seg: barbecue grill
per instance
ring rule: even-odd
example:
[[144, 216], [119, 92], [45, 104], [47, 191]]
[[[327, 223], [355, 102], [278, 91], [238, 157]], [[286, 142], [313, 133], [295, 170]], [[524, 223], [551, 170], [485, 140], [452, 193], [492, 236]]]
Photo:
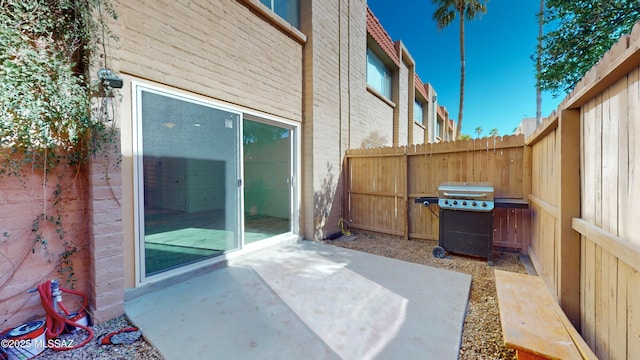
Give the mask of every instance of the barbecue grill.
[[528, 202], [522, 199], [506, 198], [494, 198], [494, 188], [490, 182], [445, 182], [438, 187], [438, 197], [416, 197], [415, 202], [420, 203], [427, 207], [437, 203], [440, 209], [439, 216], [439, 245], [434, 248], [433, 255], [439, 258], [445, 257], [446, 251], [487, 258], [490, 266], [493, 262], [493, 234], [494, 208], [511, 208], [528, 209]]
[[493, 184], [486, 182], [445, 182], [438, 187], [438, 204], [440, 208], [439, 217], [439, 246], [434, 248], [433, 255], [438, 258], [444, 258], [446, 251], [468, 255], [487, 258], [489, 266], [493, 265], [493, 241], [494, 191]]

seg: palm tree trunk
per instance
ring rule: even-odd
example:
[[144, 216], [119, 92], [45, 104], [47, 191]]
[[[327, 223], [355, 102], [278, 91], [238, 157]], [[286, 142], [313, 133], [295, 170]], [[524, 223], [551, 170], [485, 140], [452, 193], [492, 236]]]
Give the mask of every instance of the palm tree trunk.
[[[544, 0], [540, 0], [539, 26], [538, 37], [538, 52], [536, 68], [538, 74], [540, 73], [541, 65], [542, 38], [543, 34], [544, 14]], [[537, 86], [536, 93], [536, 126], [540, 125], [542, 120], [541, 105], [542, 107], [542, 98], [540, 86]]]
[[463, 114], [464, 95], [465, 73], [465, 60], [464, 37], [464, 10], [459, 12], [460, 24], [460, 46], [461, 66], [460, 89], [459, 110], [458, 115], [458, 119], [456, 131], [456, 138], [460, 138], [462, 126]]

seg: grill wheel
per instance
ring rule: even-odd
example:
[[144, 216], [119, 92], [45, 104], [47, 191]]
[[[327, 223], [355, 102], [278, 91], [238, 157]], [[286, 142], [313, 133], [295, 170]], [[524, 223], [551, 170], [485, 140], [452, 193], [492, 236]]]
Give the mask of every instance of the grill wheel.
[[432, 252], [434, 257], [437, 258], [441, 259], [445, 258], [445, 253], [446, 253], [445, 249], [441, 246], [436, 246], [433, 250]]

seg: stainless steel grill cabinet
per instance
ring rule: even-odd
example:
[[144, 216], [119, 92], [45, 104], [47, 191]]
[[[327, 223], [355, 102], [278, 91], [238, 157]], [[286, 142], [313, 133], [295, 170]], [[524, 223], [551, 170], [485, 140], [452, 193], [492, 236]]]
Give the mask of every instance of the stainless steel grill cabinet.
[[439, 246], [434, 248], [433, 255], [439, 258], [444, 258], [446, 251], [462, 254], [487, 258], [489, 266], [493, 266], [493, 243], [494, 189], [492, 183], [482, 182], [445, 182], [438, 187], [438, 204], [440, 208], [439, 217]]

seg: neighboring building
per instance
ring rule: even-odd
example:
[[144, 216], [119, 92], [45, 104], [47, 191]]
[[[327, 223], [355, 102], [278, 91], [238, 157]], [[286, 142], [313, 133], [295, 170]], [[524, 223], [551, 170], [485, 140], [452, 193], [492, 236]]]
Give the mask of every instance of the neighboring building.
[[526, 140], [536, 129], [537, 125], [536, 124], [536, 118], [524, 118], [516, 129], [514, 133], [514, 135], [524, 134]]
[[[436, 92], [430, 84], [422, 82], [415, 70], [416, 65], [408, 50], [401, 41], [393, 42], [371, 10], [367, 8], [367, 89], [369, 93], [367, 118], [371, 119], [371, 125], [376, 125], [374, 129], [384, 129], [383, 133], [392, 134], [392, 138], [380, 146], [390, 145], [397, 146], [440, 141], [443, 137], [454, 140], [445, 130], [442, 135], [436, 135], [438, 126], [437, 119], [441, 120], [443, 124], [449, 122], [448, 113], [444, 107], [438, 105]], [[366, 141], [361, 144], [362, 148], [370, 147], [375, 145]], [[440, 118], [440, 111], [444, 111], [445, 118]], [[393, 122], [388, 121], [392, 118]]]
[[119, 41], [110, 45], [103, 65], [122, 78], [124, 85], [116, 97], [103, 99], [113, 110], [120, 135], [121, 163], [119, 173], [108, 173], [96, 163], [90, 171], [87, 212], [91, 255], [88, 285], [95, 318], [106, 319], [121, 314], [125, 290], [144, 289], [148, 284], [281, 242], [299, 239], [321, 239], [339, 231], [338, 222], [342, 215], [342, 160], [347, 149], [352, 148], [415, 144], [452, 139], [447, 111], [437, 104], [434, 88], [422, 82], [415, 71], [416, 64], [402, 41], [393, 42], [364, 0], [201, 1], [161, 0], [152, 2], [130, 1], [117, 2], [118, 21], [109, 25]]
[[457, 138], [456, 128], [456, 124], [454, 120], [450, 119], [449, 121], [448, 119], [448, 127], [447, 140], [450, 141], [455, 141]]
[[429, 140], [431, 142], [456, 141], [455, 130], [455, 122], [449, 118], [448, 110], [443, 106], [438, 106], [436, 114], [435, 128], [433, 132], [433, 138]]

